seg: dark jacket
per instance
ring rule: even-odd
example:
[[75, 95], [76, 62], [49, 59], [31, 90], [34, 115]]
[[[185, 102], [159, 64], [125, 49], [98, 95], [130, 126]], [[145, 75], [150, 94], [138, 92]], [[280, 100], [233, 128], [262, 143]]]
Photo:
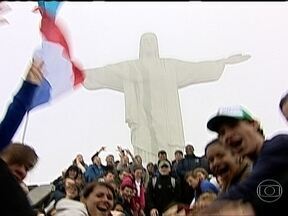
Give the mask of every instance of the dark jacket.
[[28, 200], [24, 191], [14, 176], [10, 171], [6, 163], [0, 158], [0, 184], [1, 190], [0, 188], [1, 194], [0, 198], [1, 208], [1, 216], [36, 216], [37, 214], [32, 208]]
[[194, 155], [185, 155], [185, 156], [179, 163], [177, 167], [177, 172], [178, 176], [182, 179], [184, 179], [185, 175], [186, 172], [194, 169], [201, 166], [201, 162], [200, 158]]
[[178, 177], [177, 168], [178, 170], [178, 165], [180, 161], [179, 162], [175, 162], [177, 161], [175, 160], [172, 161], [171, 172], [171, 176], [176, 177]]
[[131, 205], [132, 204], [128, 203], [128, 201], [124, 200], [123, 204], [123, 208], [125, 216], [133, 216], [133, 211], [131, 207]]
[[24, 81], [21, 87], [15, 96], [14, 95], [13, 101], [9, 106], [5, 115], [1, 123], [0, 124], [0, 151], [7, 146], [10, 142], [22, 121], [23, 118], [25, 114], [29, 108], [33, 98], [37, 85], [29, 83], [30, 82]]
[[175, 185], [175, 189], [172, 185], [171, 178], [171, 176], [167, 175], [162, 175], [160, 174], [157, 178], [157, 180], [154, 188], [153, 186], [152, 179], [149, 180], [147, 191], [147, 205], [148, 211], [149, 213], [151, 209], [156, 208], [158, 211], [160, 215], [161, 215], [167, 206], [171, 203], [180, 201], [181, 191], [180, 184], [178, 180], [176, 178]]

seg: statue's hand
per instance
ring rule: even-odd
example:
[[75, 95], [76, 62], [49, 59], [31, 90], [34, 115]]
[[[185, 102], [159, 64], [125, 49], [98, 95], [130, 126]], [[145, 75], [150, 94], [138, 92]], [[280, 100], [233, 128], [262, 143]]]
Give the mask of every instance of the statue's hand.
[[252, 56], [248, 55], [236, 54], [238, 55], [233, 55], [227, 58], [222, 60], [224, 64], [234, 64], [242, 62], [247, 60]]

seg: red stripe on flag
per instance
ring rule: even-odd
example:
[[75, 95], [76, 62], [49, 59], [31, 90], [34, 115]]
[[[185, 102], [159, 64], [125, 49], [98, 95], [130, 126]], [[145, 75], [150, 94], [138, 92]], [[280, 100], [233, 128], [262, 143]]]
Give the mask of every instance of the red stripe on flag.
[[63, 47], [69, 58], [70, 60], [70, 53], [68, 45], [64, 36], [62, 32], [59, 28], [54, 21], [47, 13], [43, 12], [42, 13], [42, 17], [40, 30], [45, 38], [49, 41], [51, 42], [58, 43]]
[[65, 58], [69, 59], [69, 60], [72, 64], [74, 76], [74, 86], [78, 85], [84, 81], [84, 74], [79, 65], [77, 65], [71, 60], [69, 47], [67, 41], [64, 36], [63, 31], [61, 31], [60, 27], [56, 25], [55, 21], [45, 12], [43, 12], [40, 7], [40, 9], [39, 9], [42, 15], [41, 25], [40, 30], [43, 35], [46, 39], [47, 40], [51, 42], [58, 43], [64, 48], [64, 52], [63, 54]]
[[72, 62], [72, 67], [74, 75], [74, 86], [75, 86], [82, 83], [84, 80], [84, 75], [82, 70], [80, 69]]

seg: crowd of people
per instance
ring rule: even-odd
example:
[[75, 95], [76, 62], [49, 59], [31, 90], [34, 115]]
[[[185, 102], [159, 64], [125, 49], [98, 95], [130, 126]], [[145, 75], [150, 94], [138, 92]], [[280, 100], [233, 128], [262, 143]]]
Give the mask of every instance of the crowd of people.
[[57, 215], [64, 211], [66, 206], [67, 213], [71, 211], [71, 205], [77, 201], [81, 201], [81, 195], [87, 186], [96, 182], [106, 183], [113, 187], [113, 191], [115, 197], [114, 204], [109, 207], [113, 214], [121, 212], [125, 215], [162, 215], [172, 203], [180, 203], [189, 206], [194, 198], [197, 199], [204, 192], [218, 193], [218, 186], [213, 184], [208, 181], [210, 171], [205, 157], [198, 157], [194, 155], [194, 149], [192, 145], [187, 145], [185, 149], [185, 156], [181, 150], [175, 151], [175, 159], [171, 162], [167, 159], [167, 154], [164, 149], [158, 152], [158, 162], [149, 162], [145, 167], [139, 154], [134, 156], [127, 148], [125, 150], [118, 146], [120, 160], [115, 161], [113, 154], [106, 157], [106, 165], [102, 164], [100, 156], [101, 152], [105, 150], [105, 147], [101, 147], [91, 158], [92, 164], [88, 165], [83, 159], [82, 155], [78, 154], [67, 169], [56, 179], [52, 183], [55, 187], [55, 191], [52, 192], [48, 202], [52, 202], [56, 205], [48, 212], [53, 215], [53, 211]]
[[[31, 191], [42, 187], [29, 188], [23, 181], [28, 173], [37, 164], [38, 156], [33, 147], [19, 142], [12, 142], [13, 137], [24, 117], [30, 109], [35, 92], [43, 80], [43, 61], [39, 59], [34, 59], [29, 68], [20, 88], [13, 98], [0, 124], [0, 185], [2, 194], [0, 198], [2, 216], [108, 216], [161, 216], [187, 215], [194, 216], [227, 215], [240, 216], [285, 215], [288, 198], [288, 134], [279, 134], [269, 139], [266, 138], [259, 121], [241, 106], [220, 108], [216, 114], [207, 123], [207, 128], [217, 134], [216, 138], [207, 143], [203, 156], [195, 156], [193, 144], [187, 144], [184, 149], [175, 149], [174, 158], [171, 162], [168, 158], [165, 149], [158, 151], [158, 161], [145, 161], [147, 165], [143, 163], [141, 155], [134, 155], [128, 150], [118, 146], [120, 160], [115, 160], [115, 155], [108, 155], [105, 159], [106, 163], [102, 163], [100, 156], [105, 149], [105, 145], [91, 156], [91, 162], [87, 163], [81, 154], [76, 155], [71, 161], [71, 165], [56, 179], [51, 180], [51, 187], [44, 197], [38, 197], [38, 203], [31, 199]], [[288, 93], [280, 99], [279, 109], [288, 123]], [[0, 19], [0, 24], [6, 21]]]
[[[29, 190], [23, 183], [27, 173], [37, 164], [38, 156], [32, 147], [21, 143], [12, 143], [11, 141], [24, 116], [29, 109], [35, 90], [43, 78], [42, 72], [43, 62], [34, 60], [19, 90], [15, 96], [0, 124], [0, 182], [2, 194], [0, 201], [2, 206], [1, 215], [25, 216], [36, 215], [76, 216], [121, 215], [129, 216], [186, 215], [270, 215], [271, 210], [277, 215], [283, 215], [288, 199], [287, 191], [288, 181], [288, 134], [278, 134], [270, 139], [266, 139], [259, 122], [243, 107], [228, 107], [220, 108], [215, 116], [210, 119], [207, 124], [208, 129], [217, 133], [217, 137], [205, 146], [205, 155], [199, 157], [194, 154], [194, 147], [190, 144], [186, 145], [184, 153], [181, 149], [176, 149], [173, 161], [168, 160], [165, 150], [158, 151], [158, 161], [150, 161], [144, 167], [141, 155], [134, 155], [128, 150], [118, 146], [120, 160], [115, 161], [114, 155], [107, 155], [105, 166], [101, 161], [100, 154], [106, 149], [102, 146], [91, 158], [91, 164], [86, 163], [81, 154], [76, 155], [71, 164], [59, 177], [51, 182], [55, 188], [44, 201], [44, 207], [51, 206], [49, 210], [32, 206], [28, 198]], [[288, 115], [288, 96], [284, 95], [278, 106], [286, 120]]]

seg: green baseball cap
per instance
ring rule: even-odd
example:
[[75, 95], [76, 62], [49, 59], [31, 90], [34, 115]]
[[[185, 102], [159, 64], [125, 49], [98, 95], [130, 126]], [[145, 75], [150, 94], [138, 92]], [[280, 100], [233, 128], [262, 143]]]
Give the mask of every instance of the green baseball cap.
[[219, 128], [225, 123], [237, 120], [255, 121], [253, 120], [255, 120], [247, 110], [241, 106], [233, 106], [229, 107], [225, 107], [219, 108], [219, 109], [216, 115], [209, 120], [207, 124], [207, 128], [212, 131], [218, 132]]

